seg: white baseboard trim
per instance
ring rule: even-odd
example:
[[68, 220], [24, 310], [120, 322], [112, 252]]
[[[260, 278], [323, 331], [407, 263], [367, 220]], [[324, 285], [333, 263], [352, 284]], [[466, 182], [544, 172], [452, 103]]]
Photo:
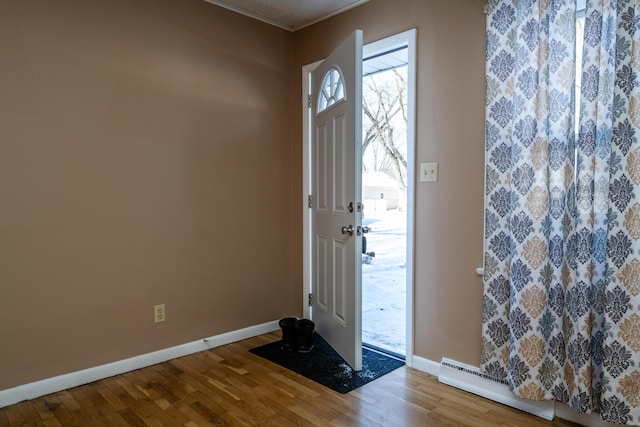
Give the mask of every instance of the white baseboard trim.
[[256, 336], [274, 331], [279, 329], [278, 320], [261, 324], [176, 346], [102, 365], [29, 383], [0, 391], [0, 408], [20, 402], [92, 382], [180, 357]]
[[437, 377], [440, 375], [440, 363], [435, 362], [428, 359], [413, 355], [412, 358], [412, 368], [422, 371]]
[[507, 385], [483, 377], [478, 368], [455, 361], [444, 359], [441, 365], [441, 372], [438, 378], [440, 382], [501, 403], [506, 405], [532, 414], [547, 420], [553, 420], [555, 413], [555, 406], [553, 401], [534, 401], [517, 398], [510, 390]]

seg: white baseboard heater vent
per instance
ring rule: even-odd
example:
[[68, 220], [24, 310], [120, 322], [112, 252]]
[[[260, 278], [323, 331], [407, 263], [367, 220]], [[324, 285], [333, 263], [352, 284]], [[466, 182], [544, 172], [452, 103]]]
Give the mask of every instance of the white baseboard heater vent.
[[508, 387], [508, 381], [506, 380], [499, 379], [482, 372], [477, 368], [462, 364], [458, 362], [452, 361], [448, 359], [443, 359], [441, 363], [441, 367], [451, 368], [472, 375], [485, 379], [500, 383]]
[[493, 377], [482, 372], [476, 367], [458, 362], [454, 360], [443, 358], [441, 362], [440, 371], [438, 378], [439, 382], [446, 384], [518, 409], [548, 420], [552, 420], [555, 415], [555, 406], [553, 401], [534, 401], [522, 399], [515, 396], [509, 389], [507, 381], [501, 380]]

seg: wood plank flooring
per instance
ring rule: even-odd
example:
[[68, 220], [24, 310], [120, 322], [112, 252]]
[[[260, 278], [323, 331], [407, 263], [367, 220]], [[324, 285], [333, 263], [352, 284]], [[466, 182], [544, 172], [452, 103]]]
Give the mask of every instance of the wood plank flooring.
[[347, 394], [340, 394], [250, 353], [249, 349], [279, 339], [279, 333], [271, 333], [184, 357], [0, 409], [0, 426], [202, 426], [385, 426], [528, 426], [575, 426], [575, 424], [560, 420], [549, 422], [527, 414], [439, 383], [435, 377], [413, 369], [403, 367]]

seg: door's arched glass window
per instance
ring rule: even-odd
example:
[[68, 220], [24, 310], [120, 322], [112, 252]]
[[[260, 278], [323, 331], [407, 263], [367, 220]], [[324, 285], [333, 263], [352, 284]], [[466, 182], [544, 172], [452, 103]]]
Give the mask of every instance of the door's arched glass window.
[[333, 67], [325, 74], [320, 90], [318, 104], [318, 114], [333, 104], [343, 99], [344, 99], [344, 82], [341, 74], [339, 70]]

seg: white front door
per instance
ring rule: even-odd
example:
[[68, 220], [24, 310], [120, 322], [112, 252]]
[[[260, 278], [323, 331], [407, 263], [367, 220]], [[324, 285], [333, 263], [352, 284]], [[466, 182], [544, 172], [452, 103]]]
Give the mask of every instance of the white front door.
[[313, 300], [312, 317], [318, 333], [333, 347], [355, 371], [362, 370], [361, 293], [361, 253], [362, 249], [361, 228], [361, 174], [362, 52], [363, 34], [361, 30], [356, 30], [312, 72], [311, 132], [312, 236], [312, 276]]

